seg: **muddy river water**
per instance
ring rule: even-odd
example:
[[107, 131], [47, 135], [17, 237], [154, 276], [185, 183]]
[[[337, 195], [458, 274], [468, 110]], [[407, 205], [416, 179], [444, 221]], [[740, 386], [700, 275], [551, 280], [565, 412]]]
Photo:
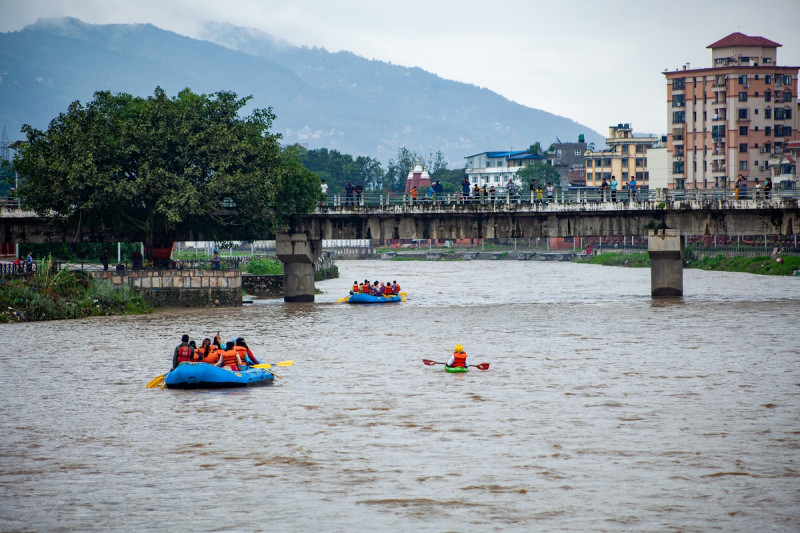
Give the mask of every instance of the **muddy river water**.
[[[651, 300], [649, 270], [529, 261], [419, 262], [339, 261], [341, 278], [317, 283], [324, 292], [314, 304], [285, 304], [281, 300], [259, 301], [238, 309], [172, 309], [141, 316], [0, 325], [5, 346], [0, 354], [3, 407], [0, 417], [0, 530], [5, 531], [621, 531], [799, 531], [800, 520], [800, 279], [685, 270], [683, 300]], [[184, 331], [201, 340], [219, 330], [226, 336], [243, 335], [263, 362], [294, 361], [271, 386], [241, 390], [179, 391], [144, 388], [146, 383], [169, 368], [172, 350]], [[336, 303], [356, 280], [397, 280], [408, 294], [407, 303], [367, 306]], [[445, 361], [456, 343], [463, 344], [472, 364], [490, 363], [489, 370], [454, 375], [421, 363], [423, 358]]]

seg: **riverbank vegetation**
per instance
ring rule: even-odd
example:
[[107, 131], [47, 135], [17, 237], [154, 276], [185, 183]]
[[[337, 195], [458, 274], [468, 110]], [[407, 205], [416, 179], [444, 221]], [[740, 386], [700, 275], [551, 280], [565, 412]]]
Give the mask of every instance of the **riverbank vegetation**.
[[[800, 275], [800, 257], [794, 256], [783, 256], [776, 258], [767, 256], [749, 257], [728, 257], [723, 255], [709, 256], [697, 259], [691, 249], [687, 249], [685, 267], [714, 271], [740, 272], [767, 275]], [[609, 266], [650, 267], [650, 259], [647, 252], [625, 254], [612, 252], [599, 254], [587, 259], [577, 259], [576, 262], [580, 262]]]
[[140, 295], [125, 288], [120, 289], [107, 282], [96, 280], [87, 272], [78, 270], [56, 269], [51, 261], [43, 261], [35, 272], [27, 275], [11, 275], [0, 278], [0, 322], [16, 322], [80, 318], [89, 316], [149, 313], [152, 309]]

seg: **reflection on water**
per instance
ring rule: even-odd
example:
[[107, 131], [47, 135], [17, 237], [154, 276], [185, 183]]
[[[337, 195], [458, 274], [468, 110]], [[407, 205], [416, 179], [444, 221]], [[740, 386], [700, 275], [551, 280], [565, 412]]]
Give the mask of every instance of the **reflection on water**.
[[[0, 460], [0, 530], [42, 531], [175, 529], [186, 531], [380, 531], [749, 530], [797, 531], [800, 521], [797, 501], [800, 394], [799, 280], [686, 270], [683, 300], [650, 300], [650, 271], [529, 261], [405, 262], [339, 262], [342, 278], [317, 283], [326, 292], [313, 304], [285, 304], [274, 299], [238, 309], [164, 310], [153, 315], [0, 326], [9, 348], [0, 357], [6, 404], [0, 419], [4, 445]], [[184, 331], [199, 339], [219, 331], [225, 336], [243, 335], [262, 361], [295, 360], [270, 387], [220, 391], [147, 390], [143, 385], [169, 367], [172, 349]], [[367, 306], [337, 304], [355, 279], [397, 279], [408, 293], [408, 303]], [[490, 370], [450, 375], [420, 359], [446, 360], [456, 343], [463, 343], [473, 364], [491, 362]]]

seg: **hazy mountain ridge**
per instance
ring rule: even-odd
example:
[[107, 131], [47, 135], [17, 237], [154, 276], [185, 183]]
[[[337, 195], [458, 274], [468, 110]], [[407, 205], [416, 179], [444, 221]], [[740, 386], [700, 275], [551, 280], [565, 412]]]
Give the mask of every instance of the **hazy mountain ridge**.
[[159, 85], [172, 95], [186, 87], [202, 94], [231, 89], [241, 96], [253, 95], [253, 107], [272, 107], [277, 116], [273, 130], [282, 133], [285, 143], [303, 142], [311, 148], [325, 147], [356, 155], [369, 155], [385, 162], [403, 146], [424, 154], [441, 150], [453, 166], [460, 166], [464, 157], [484, 150], [522, 149], [537, 141], [547, 146], [558, 136], [563, 141], [576, 139], [579, 133], [585, 133], [587, 142], [604, 143], [601, 135], [571, 120], [514, 103], [486, 89], [441, 78], [417, 68], [407, 68], [367, 59], [348, 52], [330, 53], [323, 49], [291, 46], [261, 32], [221, 24], [209, 25], [206, 40], [191, 39], [147, 24], [125, 25], [92, 25], [70, 18], [42, 20], [20, 31], [0, 34], [0, 122], [13, 138], [23, 122], [42, 129], [74, 100], [88, 102], [97, 89], [147, 96]]

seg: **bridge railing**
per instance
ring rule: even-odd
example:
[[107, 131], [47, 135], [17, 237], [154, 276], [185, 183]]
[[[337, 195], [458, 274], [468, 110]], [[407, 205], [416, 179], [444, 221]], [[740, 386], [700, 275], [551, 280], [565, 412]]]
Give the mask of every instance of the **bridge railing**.
[[320, 207], [334, 208], [366, 206], [481, 204], [487, 205], [510, 204], [556, 204], [674, 201], [684, 200], [733, 202], [737, 201], [800, 198], [800, 189], [774, 189], [768, 193], [750, 188], [738, 190], [728, 189], [638, 189], [634, 191], [624, 190], [613, 191], [596, 188], [557, 189], [551, 197], [526, 190], [497, 190], [494, 194], [481, 190], [476, 194], [448, 193], [430, 196], [421, 194], [414, 196], [408, 193], [384, 193], [366, 192], [359, 195], [331, 194]]

